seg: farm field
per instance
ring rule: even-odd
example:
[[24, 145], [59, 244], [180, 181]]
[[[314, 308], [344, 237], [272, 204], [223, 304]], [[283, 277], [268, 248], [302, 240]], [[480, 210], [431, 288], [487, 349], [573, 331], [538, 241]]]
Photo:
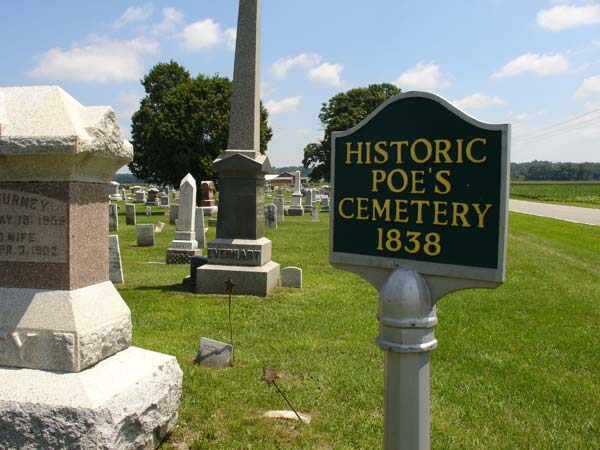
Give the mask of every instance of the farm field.
[[510, 191], [511, 198], [552, 203], [560, 203], [575, 206], [600, 208], [600, 181], [594, 182], [511, 182]]
[[[374, 288], [358, 277], [328, 265], [328, 215], [321, 213], [319, 223], [312, 223], [309, 216], [287, 217], [277, 230], [267, 230], [267, 237], [273, 241], [273, 260], [284, 266], [296, 265], [304, 270], [304, 290], [279, 288], [269, 298], [233, 297], [236, 363], [234, 368], [219, 371], [197, 366], [193, 363], [201, 336], [229, 341], [226, 296], [195, 296], [180, 284], [189, 270], [186, 266], [164, 266], [166, 249], [175, 231], [157, 207], [152, 217], [146, 217], [138, 205], [138, 223], [167, 222], [164, 231], [156, 236], [156, 247], [136, 248], [134, 227], [125, 225], [123, 206], [119, 211], [120, 241], [126, 283], [118, 288], [132, 311], [134, 345], [176, 356], [185, 374], [179, 424], [162, 449], [377, 449], [382, 447], [383, 353], [373, 342], [378, 332], [376, 316], [378, 296]], [[433, 449], [600, 449], [600, 357], [597, 350], [600, 334], [600, 228], [511, 213], [508, 247], [507, 283], [495, 290], [470, 290], [450, 294], [438, 303], [437, 349], [431, 352], [431, 436]], [[312, 415], [312, 424], [261, 418], [264, 411], [289, 408], [273, 388], [260, 381], [263, 366], [275, 366], [280, 377], [278, 383], [299, 411]], [[215, 237], [212, 228], [207, 239]]]

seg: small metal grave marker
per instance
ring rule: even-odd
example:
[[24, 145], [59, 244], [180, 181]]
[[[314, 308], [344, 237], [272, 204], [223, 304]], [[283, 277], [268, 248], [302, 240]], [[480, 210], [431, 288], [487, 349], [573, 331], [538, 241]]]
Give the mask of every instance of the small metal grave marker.
[[261, 378], [262, 381], [265, 381], [268, 386], [272, 385], [276, 388], [278, 392], [286, 402], [298, 419], [300, 421], [303, 423], [308, 423], [311, 421], [306, 418], [301, 416], [293, 406], [285, 394], [281, 389], [275, 381], [280, 378], [276, 373], [275, 368], [271, 368], [263, 367], [263, 374]]
[[363, 276], [379, 290], [379, 333], [376, 342], [385, 352], [384, 449], [429, 449], [429, 352], [438, 345], [433, 333], [437, 321], [435, 304], [444, 294], [464, 288], [495, 288], [505, 280], [510, 125], [485, 124], [467, 115], [436, 95], [423, 92], [410, 92], [390, 98], [355, 127], [347, 131], [332, 133], [332, 195], [330, 249], [330, 264]]

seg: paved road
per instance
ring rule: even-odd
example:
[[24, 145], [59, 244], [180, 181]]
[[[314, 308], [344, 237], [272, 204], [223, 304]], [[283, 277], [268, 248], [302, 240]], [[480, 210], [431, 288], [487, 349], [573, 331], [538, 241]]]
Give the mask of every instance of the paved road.
[[600, 209], [586, 208], [561, 205], [516, 200], [510, 199], [509, 204], [509, 210], [534, 215], [553, 218], [561, 220], [586, 224], [600, 226]]

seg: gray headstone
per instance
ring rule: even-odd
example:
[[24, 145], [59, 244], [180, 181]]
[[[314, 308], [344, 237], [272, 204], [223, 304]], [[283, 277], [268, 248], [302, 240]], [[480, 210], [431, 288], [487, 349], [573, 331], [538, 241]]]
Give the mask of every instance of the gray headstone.
[[322, 198], [321, 207], [321, 211], [324, 212], [329, 212], [330, 210], [330, 208], [329, 197], [325, 196], [323, 197]]
[[108, 205], [109, 211], [109, 232], [113, 232], [118, 231], [118, 208], [116, 204], [110, 204]]
[[169, 201], [169, 197], [168, 195], [164, 195], [160, 197], [160, 206], [163, 207], [169, 207], [170, 203]]
[[178, 218], [179, 209], [179, 205], [177, 204], [172, 204], [170, 205], [169, 218], [169, 222], [171, 225], [175, 225]]
[[282, 280], [282, 286], [285, 287], [298, 288], [302, 289], [302, 269], [295, 267], [291, 266], [285, 268], [281, 270]]
[[206, 246], [205, 239], [204, 214], [204, 209], [201, 207], [196, 207], [195, 214], [195, 236], [198, 243], [198, 248], [202, 249]]
[[126, 209], [126, 224], [129, 225], [136, 225], [136, 208], [135, 204], [127, 204], [125, 205]]
[[155, 233], [161, 233], [163, 230], [165, 226], [165, 223], [160, 221], [159, 220], [156, 224], [154, 229]]
[[[189, 246], [184, 248], [197, 248], [197, 243], [195, 237], [195, 220], [196, 198], [197, 189], [195, 180], [191, 174], [187, 174], [182, 180], [180, 186], [180, 196], [178, 218], [176, 222], [176, 228], [175, 241], [184, 241], [189, 242]], [[173, 249], [179, 247], [172, 245]]]
[[120, 284], [125, 282], [124, 281], [120, 249], [119, 242], [119, 236], [115, 235], [109, 235], [109, 278], [111, 282]]
[[212, 368], [227, 368], [232, 366], [233, 345], [206, 338], [202, 336], [199, 349], [195, 363]]
[[151, 216], [152, 214], [152, 208], [149, 206], [147, 206], [145, 210], [145, 215], [147, 216]]
[[312, 189], [307, 189], [306, 191], [305, 210], [309, 212], [312, 210], [313, 203], [313, 199], [314, 193]]
[[154, 224], [136, 224], [137, 247], [143, 247], [154, 246]]
[[137, 203], [146, 203], [146, 194], [142, 189], [135, 191], [134, 196], [134, 202]]
[[318, 212], [319, 212], [318, 209], [317, 204], [314, 204], [312, 210], [311, 209], [312, 222], [317, 222], [319, 221]]
[[276, 205], [277, 209], [277, 222], [284, 222], [284, 200], [283, 196], [279, 197], [274, 198], [273, 203]]
[[265, 223], [267, 228], [272, 229], [276, 229], [277, 227], [277, 207], [275, 204], [271, 203], [265, 207]]

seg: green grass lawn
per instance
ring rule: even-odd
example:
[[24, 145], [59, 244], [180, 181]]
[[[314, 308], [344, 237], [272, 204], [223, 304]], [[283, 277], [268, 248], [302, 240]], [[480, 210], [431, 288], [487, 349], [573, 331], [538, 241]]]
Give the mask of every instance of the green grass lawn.
[[512, 182], [510, 188], [510, 194], [512, 198], [553, 203], [561, 203], [574, 206], [580, 206], [596, 208], [600, 208], [600, 181], [594, 182]]
[[[225, 296], [199, 296], [185, 290], [180, 281], [190, 270], [186, 267], [150, 263], [162, 261], [175, 229], [156, 207], [153, 217], [138, 216], [138, 223], [162, 221], [168, 222], [153, 248], [136, 248], [134, 227], [124, 225], [124, 208], [120, 209], [120, 238], [126, 284], [118, 289], [132, 310], [134, 345], [176, 356], [185, 374], [179, 424], [162, 448], [221, 449], [377, 449], [382, 447], [383, 353], [373, 342], [378, 333], [376, 315], [378, 298], [375, 289], [357, 276], [328, 266], [328, 214], [320, 214], [320, 223], [312, 223], [309, 216], [288, 218], [277, 230], [266, 230], [273, 243], [273, 259], [283, 267], [293, 265], [303, 268], [304, 290], [278, 288], [269, 298], [235, 297], [233, 302], [236, 366], [225, 370], [210, 370], [193, 364], [201, 336], [228, 341], [227, 300]], [[600, 449], [600, 228], [511, 213], [506, 284], [495, 290], [468, 290], [446, 296], [438, 304], [437, 349], [431, 353], [431, 435], [433, 449]], [[275, 366], [280, 376], [279, 384], [298, 409], [313, 416], [312, 424], [261, 418], [263, 411], [288, 408], [273, 388], [260, 381], [263, 366]]]

